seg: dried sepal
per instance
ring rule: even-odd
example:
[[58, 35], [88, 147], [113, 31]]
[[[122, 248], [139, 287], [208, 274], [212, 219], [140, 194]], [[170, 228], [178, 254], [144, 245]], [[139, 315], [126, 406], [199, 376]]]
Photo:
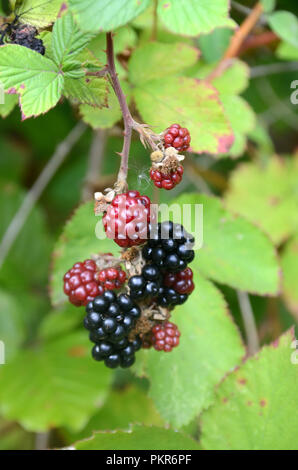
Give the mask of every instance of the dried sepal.
[[162, 152], [160, 151], [153, 152], [151, 155], [152, 166], [151, 169], [153, 170], [157, 170], [166, 175], [170, 174], [172, 172], [176, 172], [179, 166], [180, 166], [180, 162], [184, 160], [184, 155], [180, 155], [178, 151], [174, 147], [169, 147]]
[[116, 257], [110, 253], [100, 253], [96, 254], [92, 254], [90, 258], [94, 260], [99, 271], [110, 267], [117, 267], [122, 264], [122, 260], [120, 257]]

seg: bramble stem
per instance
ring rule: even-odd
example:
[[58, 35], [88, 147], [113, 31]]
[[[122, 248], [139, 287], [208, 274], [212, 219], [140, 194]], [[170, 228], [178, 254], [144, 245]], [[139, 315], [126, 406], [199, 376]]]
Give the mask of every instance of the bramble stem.
[[250, 12], [240, 26], [236, 31], [231, 40], [230, 44], [221, 60], [215, 68], [208, 77], [208, 81], [211, 81], [222, 73], [227, 67], [231, 63], [231, 59], [237, 56], [242, 45], [244, 41], [250, 32], [259, 20], [263, 13], [263, 6], [259, 1]]
[[110, 76], [112, 85], [115, 93], [118, 99], [121, 110], [123, 116], [124, 126], [124, 139], [123, 146], [122, 150], [120, 154], [121, 158], [121, 162], [119, 171], [117, 181], [120, 185], [126, 185], [126, 182], [128, 170], [128, 164], [131, 141], [132, 134], [132, 130], [135, 126], [134, 118], [133, 119], [127, 104], [126, 98], [120, 84], [115, 65], [114, 52], [113, 40], [111, 31], [106, 35], [107, 41], [107, 52], [108, 72]]

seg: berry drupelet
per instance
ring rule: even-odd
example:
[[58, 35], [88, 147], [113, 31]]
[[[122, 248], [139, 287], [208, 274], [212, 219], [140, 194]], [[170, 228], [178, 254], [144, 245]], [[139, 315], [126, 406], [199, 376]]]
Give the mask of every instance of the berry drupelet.
[[193, 244], [194, 246], [194, 238], [191, 234], [187, 233], [183, 226], [179, 224], [174, 224], [169, 221], [150, 226], [150, 238], [143, 248], [142, 253], [143, 257], [146, 261], [151, 262], [164, 272], [178, 272], [184, 270], [187, 266], [187, 264], [193, 261], [194, 257]]
[[96, 276], [97, 267], [95, 262], [89, 259], [82, 262], [76, 263], [64, 276], [64, 293], [68, 296], [71, 303], [77, 306], [85, 305], [96, 297], [102, 295], [104, 292], [104, 288], [98, 284]]
[[89, 336], [91, 341], [95, 343], [92, 352], [94, 359], [104, 361], [106, 366], [112, 368], [120, 366], [123, 367], [130, 367], [135, 361], [134, 352], [141, 347], [141, 342], [137, 339], [134, 341], [129, 341], [128, 336], [135, 325], [136, 320], [140, 317], [141, 313], [140, 309], [133, 301], [129, 295], [121, 294], [117, 296], [114, 291], [107, 291], [101, 296], [96, 298], [87, 304], [86, 310], [87, 314], [84, 320], [84, 326], [90, 332]]
[[172, 171], [168, 174], [166, 174], [162, 172], [157, 169], [153, 169], [153, 167], [150, 171], [150, 177], [156, 187], [161, 188], [168, 190], [172, 189], [181, 182], [184, 171], [183, 166], [179, 165], [176, 171]]
[[103, 218], [104, 228], [108, 238], [113, 239], [119, 246], [124, 248], [142, 244], [148, 237], [148, 228], [150, 221], [150, 207], [151, 201], [147, 196], [143, 196], [137, 191], [127, 191], [129, 192], [117, 195], [109, 206]]
[[172, 147], [176, 148], [179, 151], [184, 151], [188, 150], [190, 144], [191, 138], [188, 129], [184, 128], [183, 128], [178, 124], [173, 124], [165, 131], [164, 140], [164, 142], [165, 148]]

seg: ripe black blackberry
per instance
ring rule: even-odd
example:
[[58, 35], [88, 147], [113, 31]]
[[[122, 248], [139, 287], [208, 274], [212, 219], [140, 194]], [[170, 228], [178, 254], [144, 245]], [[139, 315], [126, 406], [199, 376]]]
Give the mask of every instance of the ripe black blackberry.
[[90, 331], [89, 337], [91, 341], [95, 343], [92, 352], [94, 359], [99, 360], [104, 360], [107, 367], [113, 368], [118, 366], [125, 367], [130, 367], [134, 361], [134, 353], [137, 349], [139, 344], [137, 339], [132, 343], [128, 341], [128, 336], [141, 314], [141, 310], [133, 301], [129, 295], [121, 294], [117, 296], [113, 291], [106, 291], [102, 296], [98, 296], [92, 301], [87, 304], [86, 309], [87, 314], [84, 320], [84, 327]]
[[185, 303], [188, 298], [188, 294], [181, 294], [177, 292], [174, 288], [165, 286], [164, 285], [159, 289], [159, 293], [156, 301], [159, 306], [164, 307], [170, 308]]
[[135, 352], [139, 350], [142, 346], [142, 342], [140, 338], [136, 337], [133, 341], [129, 341], [126, 337], [117, 343], [113, 343], [106, 341], [102, 341], [95, 344], [92, 350], [92, 355], [95, 360], [100, 361], [104, 361], [105, 365], [110, 368], [115, 368], [119, 366], [123, 368], [127, 368], [133, 365], [135, 361]]
[[143, 267], [141, 275], [136, 275], [131, 277], [128, 282], [128, 285], [130, 289], [130, 295], [132, 299], [137, 300], [141, 300], [151, 298], [155, 298], [158, 294], [159, 290], [161, 286], [162, 277], [160, 269], [156, 265], [152, 264], [147, 264]]
[[142, 250], [143, 258], [147, 261], [154, 263], [158, 268], [165, 272], [176, 272], [184, 270], [189, 263], [193, 261], [194, 257], [193, 244], [194, 246], [194, 237], [186, 231], [182, 225], [178, 224], [173, 224], [170, 220], [150, 227], [150, 238]]

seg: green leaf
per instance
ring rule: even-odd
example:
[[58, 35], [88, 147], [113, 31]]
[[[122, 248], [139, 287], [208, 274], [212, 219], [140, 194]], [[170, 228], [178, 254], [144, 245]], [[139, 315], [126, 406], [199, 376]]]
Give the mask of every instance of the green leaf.
[[222, 57], [229, 44], [233, 31], [227, 28], [218, 28], [213, 30], [208, 34], [201, 35], [198, 39], [198, 44], [203, 56], [204, 60], [208, 63], [213, 63], [219, 61]]
[[68, 303], [60, 309], [57, 309], [46, 315], [39, 327], [38, 335], [42, 340], [57, 339], [58, 336], [65, 335], [71, 332], [77, 328], [77, 327], [82, 326], [85, 313], [85, 309], [80, 309], [69, 303]]
[[0, 116], [4, 118], [6, 118], [12, 111], [18, 103], [18, 96], [14, 94], [4, 94], [4, 104], [0, 103]]
[[184, 127], [188, 128], [192, 137], [191, 146], [191, 150], [198, 153], [207, 152], [212, 154], [227, 151], [233, 142], [233, 134], [227, 121], [221, 104], [219, 100], [217, 91], [210, 85], [198, 80], [184, 77], [168, 77], [165, 79], [159, 79], [141, 84], [134, 89], [134, 95], [137, 107], [143, 119], [143, 121], [154, 127], [157, 132], [160, 132], [167, 128], [169, 122], [178, 122]]
[[153, 426], [149, 427], [138, 425], [134, 425], [127, 431], [114, 431], [113, 433], [97, 432], [90, 438], [74, 444], [73, 447], [78, 450], [110, 450], [111, 448], [114, 450], [197, 450], [201, 447], [192, 438], [183, 433], [168, 429], [161, 428]]
[[[51, 248], [51, 239], [48, 234], [44, 214], [37, 205], [32, 211], [22, 229], [11, 249], [1, 270], [1, 283], [4, 283], [5, 279], [10, 272], [10, 278], [22, 278], [23, 282], [29, 281], [36, 283], [45, 282], [48, 272], [48, 266]], [[0, 184], [0, 210], [1, 216], [0, 235], [1, 240], [7, 228], [24, 199], [26, 193], [14, 184], [7, 183], [2, 186]], [[30, 251], [30, 256], [27, 255]]]
[[111, 391], [104, 405], [91, 419], [85, 428], [79, 433], [72, 433], [66, 432], [68, 441], [71, 442], [90, 437], [94, 431], [102, 431], [120, 429], [128, 429], [132, 423], [141, 423], [148, 426], [153, 425], [160, 426], [164, 425], [163, 421], [157, 412], [151, 399], [147, 396], [145, 392], [135, 386], [130, 385], [123, 390]]
[[[248, 65], [244, 62], [237, 59], [234, 59], [231, 65], [218, 77], [213, 80], [213, 85], [219, 90], [221, 95], [237, 95], [244, 91], [248, 87], [249, 83], [249, 69]], [[206, 77], [206, 72], [212, 70], [214, 66], [209, 65], [209, 69], [205, 68], [205, 72], [204, 74]]]
[[74, 263], [90, 258], [91, 255], [96, 253], [117, 252], [119, 247], [111, 240], [107, 238], [103, 239], [96, 238], [95, 229], [102, 230], [102, 223], [100, 218], [94, 216], [94, 202], [89, 202], [80, 206], [65, 226], [63, 232], [60, 237], [55, 246], [53, 254], [53, 269], [50, 283], [51, 297], [52, 303], [56, 305], [64, 302], [67, 298], [63, 292], [63, 275], [72, 267]]
[[59, 74], [58, 68], [51, 60], [32, 50], [18, 45], [13, 45], [9, 44], [0, 48], [0, 70], [1, 80], [4, 86], [5, 90], [20, 94], [20, 104], [23, 116], [23, 119], [40, 114], [44, 113], [56, 105], [62, 93], [64, 81], [63, 75]]
[[52, 24], [55, 20], [60, 10], [62, 4], [62, 0], [25, 0], [21, 2], [21, 6], [17, 9], [16, 14], [21, 15], [20, 19], [21, 23], [30, 24], [39, 28], [44, 28]]
[[65, 86], [64, 95], [69, 98], [75, 103], [86, 104], [99, 108], [107, 106], [107, 81], [103, 78], [75, 78], [65, 77]]
[[[171, 319], [178, 326], [181, 333], [179, 348], [173, 350], [170, 355], [152, 350], [143, 352], [143, 366], [151, 382], [150, 394], [158, 410], [164, 419], [176, 427], [180, 427], [189, 422], [212, 402], [215, 386], [230, 369], [238, 364], [245, 353], [239, 334], [228, 313], [226, 304], [221, 294], [212, 283], [206, 280], [195, 271], [194, 281], [196, 288], [185, 305], [176, 308]], [[136, 370], [141, 367], [142, 357], [138, 352]]]
[[[118, 29], [113, 32], [113, 39], [115, 56], [116, 55], [123, 52], [127, 49], [134, 48], [137, 42], [137, 37], [136, 33], [130, 26], [126, 26]], [[99, 34], [94, 38], [88, 46], [88, 48], [92, 53], [102, 64], [106, 64], [106, 55], [105, 51], [106, 47], [106, 34]]]
[[220, 94], [220, 99], [224, 107], [226, 114], [230, 121], [234, 135], [234, 142], [228, 152], [223, 154], [223, 156], [240, 157], [246, 149], [246, 136], [251, 132], [252, 132], [256, 125], [256, 117], [251, 107], [243, 98], [238, 96], [224, 95]]
[[277, 48], [276, 53], [277, 57], [278, 57], [285, 60], [293, 60], [297, 61], [298, 59], [298, 47], [289, 43], [285, 41], [281, 41]]
[[274, 153], [274, 145], [271, 137], [267, 128], [259, 119], [254, 129], [249, 133], [249, 137], [251, 141], [255, 142], [257, 149], [257, 153], [263, 161], [267, 161], [271, 158]]
[[282, 272], [283, 274], [282, 278], [283, 296], [288, 308], [293, 314], [296, 320], [298, 319], [298, 293], [297, 289], [298, 267], [298, 235], [295, 235], [286, 245], [282, 252], [281, 261]]
[[73, 430], [80, 430], [86, 423], [94, 412], [103, 402], [106, 396], [111, 372], [103, 365], [92, 360], [90, 353], [90, 342], [86, 333], [82, 331], [61, 337], [38, 348], [21, 352], [11, 362], [0, 369], [1, 388], [0, 393], [0, 410], [4, 417], [11, 420], [16, 420], [27, 430], [38, 432], [45, 431], [53, 427], [64, 426]]
[[[199, 51], [195, 48], [183, 43], [165, 44], [153, 42], [155, 43], [148, 43], [138, 49], [134, 52], [129, 64], [129, 78], [131, 82], [137, 86], [141, 86], [144, 83], [149, 82], [155, 79], [177, 74], [182, 70], [193, 65], [197, 62], [199, 55]], [[159, 66], [164, 63], [164, 67]]]
[[[0, 171], [1, 179], [7, 182], [12, 181], [16, 183], [21, 180], [24, 175], [26, 164], [26, 158], [24, 158], [24, 153], [22, 148], [16, 147], [14, 142], [12, 142], [8, 135], [6, 139], [1, 139], [0, 144], [0, 154], [2, 157], [0, 160]], [[1, 105], [0, 108], [1, 111]]]
[[214, 0], [211, 2], [207, 0], [200, 0], [200, 3], [196, 0], [160, 0], [158, 6], [158, 13], [159, 17], [168, 29], [173, 32], [178, 34], [190, 36], [196, 36], [203, 33], [207, 33], [218, 27], [226, 27], [235, 28], [235, 22], [228, 17], [229, 8], [229, 4], [228, 0]]
[[287, 42], [294, 46], [298, 47], [298, 20], [296, 16], [292, 13], [288, 11], [277, 11], [268, 16], [268, 22], [273, 31], [282, 39]]
[[[239, 60], [234, 60], [231, 66], [226, 69], [221, 75], [212, 81], [212, 85], [218, 90], [220, 99], [223, 105], [226, 114], [231, 124], [234, 135], [234, 142], [227, 153], [222, 153], [222, 156], [228, 156], [237, 157], [242, 155], [246, 146], [246, 137], [255, 127], [256, 123], [255, 114], [247, 102], [242, 97], [236, 96], [247, 88], [249, 80], [249, 69], [246, 63]], [[201, 65], [195, 75], [199, 78], [206, 78], [214, 68], [214, 64], [203, 67]]]
[[73, 13], [81, 29], [85, 31], [92, 31], [96, 32], [101, 31], [110, 31], [126, 24], [141, 13], [149, 5], [149, 0], [102, 0], [99, 2], [95, 2], [92, 0], [69, 0], [69, 8]]
[[67, 13], [56, 21], [53, 29], [52, 40], [53, 53], [54, 59], [57, 65], [60, 65], [71, 60], [75, 57], [84, 49], [94, 36], [95, 35], [91, 33], [82, 32], [75, 23], [71, 13]]
[[255, 356], [247, 360], [244, 365], [229, 375], [216, 390], [216, 403], [202, 415], [202, 435], [201, 440], [203, 447], [207, 449], [234, 450], [297, 450], [297, 415], [294, 411], [297, 403], [298, 371], [297, 365], [291, 362], [294, 334], [293, 330], [282, 336], [270, 346], [266, 346]]
[[[108, 103], [106, 107], [101, 109], [97, 108], [87, 105], [80, 105], [80, 112], [82, 116], [83, 121], [90, 125], [94, 129], [103, 129], [110, 128], [119, 121], [122, 117], [120, 106], [117, 98], [111, 86], [108, 85], [109, 92], [107, 96]], [[125, 81], [121, 85], [125, 93], [127, 102], [129, 102], [130, 95], [129, 90]]]
[[225, 200], [228, 208], [246, 217], [252, 222], [260, 226], [268, 235], [277, 246], [286, 239], [295, 231], [298, 226], [297, 208], [298, 206], [297, 181], [298, 171], [298, 158], [289, 160], [281, 159], [275, 157], [271, 157], [269, 163], [265, 168], [257, 163], [252, 163], [244, 164], [237, 168], [232, 175], [228, 192], [226, 193]]
[[7, 362], [17, 351], [25, 337], [24, 321], [22, 321], [23, 309], [17, 298], [2, 289], [0, 291], [0, 302], [1, 306], [0, 313], [0, 341], [4, 342], [5, 348], [5, 361]]
[[279, 290], [279, 268], [274, 247], [267, 236], [245, 219], [225, 210], [220, 200], [214, 197], [196, 194], [189, 194], [178, 197], [173, 203], [184, 204], [203, 204], [203, 247], [197, 251], [194, 265], [201, 273], [215, 281], [228, 285], [232, 287], [260, 295], [276, 295]]
[[264, 12], [268, 13], [274, 10], [274, 9], [276, 5], [276, 0], [261, 0], [261, 3], [263, 7], [264, 11]]

